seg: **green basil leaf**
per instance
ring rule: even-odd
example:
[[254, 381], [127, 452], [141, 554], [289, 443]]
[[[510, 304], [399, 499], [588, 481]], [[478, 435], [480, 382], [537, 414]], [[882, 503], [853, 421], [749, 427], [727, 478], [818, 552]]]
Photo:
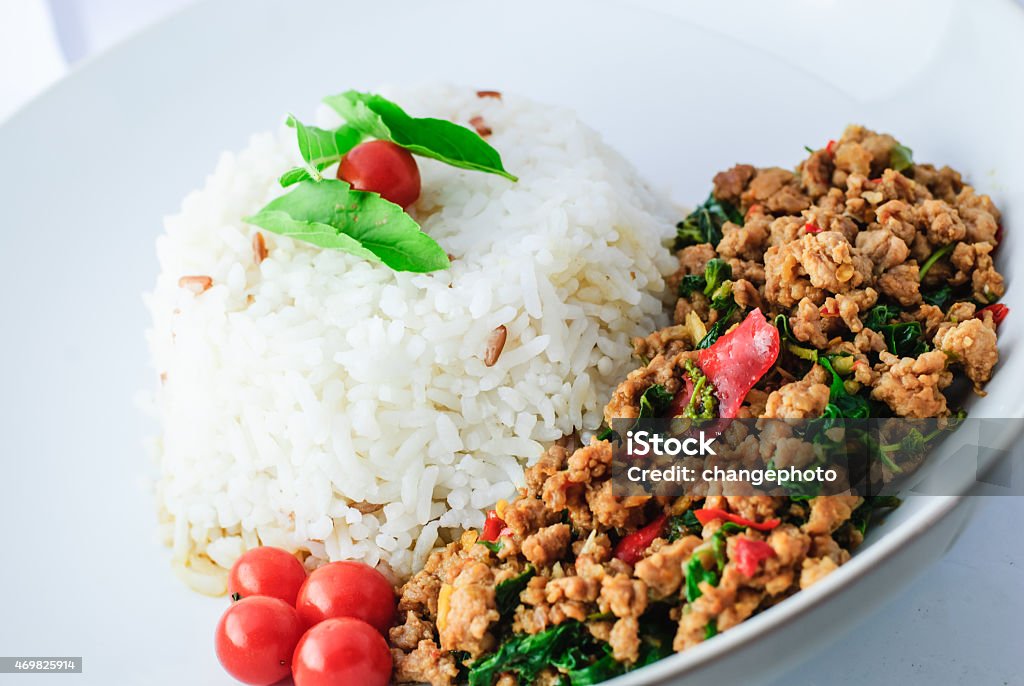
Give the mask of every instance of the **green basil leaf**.
[[711, 297], [717, 289], [727, 281], [732, 278], [732, 268], [730, 264], [721, 258], [713, 258], [706, 263], [704, 272], [705, 286], [703, 293], [707, 296]]
[[811, 347], [801, 345], [793, 335], [788, 317], [784, 314], [779, 313], [774, 319], [773, 322], [780, 334], [780, 339], [784, 344], [786, 349], [798, 358], [812, 362], [817, 362], [818, 358], [818, 351]]
[[699, 291], [703, 291], [706, 286], [706, 281], [703, 274], [692, 274], [690, 275], [684, 275], [680, 281], [678, 288], [678, 295], [681, 297], [688, 297], [694, 292]]
[[927, 273], [934, 264], [951, 252], [952, 252], [955, 247], [955, 243], [950, 243], [936, 250], [920, 265], [919, 269], [918, 280], [922, 281]]
[[612, 654], [609, 652], [602, 657], [596, 660], [587, 666], [576, 669], [565, 671], [571, 686], [590, 686], [602, 683], [625, 673], [626, 665], [617, 661]]
[[640, 407], [638, 419], [662, 417], [672, 403], [674, 396], [662, 384], [654, 384], [644, 391], [640, 399]]
[[579, 622], [568, 621], [533, 635], [524, 634], [513, 636], [500, 645], [496, 651], [488, 657], [479, 659], [470, 666], [468, 680], [469, 686], [492, 686], [499, 674], [506, 672], [513, 672], [519, 676], [519, 683], [533, 683], [542, 670], [550, 665], [570, 647], [579, 641]]
[[304, 167], [296, 167], [287, 171], [279, 177], [279, 182], [282, 187], [287, 187], [306, 180], [315, 180], [308, 169]]
[[[829, 419], [849, 418], [860, 419], [870, 418], [870, 406], [865, 398], [859, 395], [851, 395], [846, 389], [842, 378], [835, 369], [829, 358], [825, 356], [820, 356], [818, 361], [832, 376], [829, 401], [822, 416]], [[826, 422], [826, 427], [831, 424]]]
[[686, 566], [685, 595], [687, 602], [692, 602], [701, 596], [702, 592], [699, 587], [699, 582], [706, 581], [713, 586], [716, 586], [719, 580], [717, 572], [713, 569], [705, 569], [700, 554], [694, 554], [690, 559]]
[[862, 504], [852, 512], [850, 520], [851, 524], [863, 534], [866, 533], [872, 521], [879, 511], [887, 509], [894, 509], [900, 506], [903, 502], [898, 497], [892, 496], [867, 496]]
[[722, 239], [722, 226], [728, 221], [741, 226], [744, 222], [744, 218], [741, 212], [729, 203], [717, 200], [711, 193], [703, 204], [694, 209], [683, 221], [677, 224], [677, 236], [673, 250], [678, 250], [689, 245], [708, 243], [715, 245]]
[[901, 357], [916, 357], [928, 351], [929, 347], [922, 337], [922, 325], [916, 321], [909, 321], [879, 327], [877, 331], [882, 334], [891, 353]]
[[348, 125], [371, 137], [392, 142], [416, 154], [441, 161], [455, 167], [497, 174], [515, 182], [519, 179], [504, 169], [499, 153], [474, 131], [446, 120], [431, 118], [413, 118], [396, 104], [376, 94], [348, 91], [324, 99], [325, 103], [337, 111], [346, 121]]
[[244, 219], [248, 222], [273, 232], [326, 248], [344, 251], [366, 258], [376, 258], [396, 271], [427, 272], [450, 268], [450, 262], [444, 250], [429, 236], [422, 232], [414, 220], [400, 207], [373, 193], [353, 190], [343, 181], [329, 179], [318, 182], [302, 181], [291, 192], [272, 201], [256, 215]]
[[896, 171], [903, 171], [913, 166], [912, 150], [904, 145], [897, 144], [890, 150], [890, 167]]
[[682, 514], [669, 518], [666, 528], [666, 537], [669, 542], [673, 542], [681, 538], [686, 535], [693, 535], [700, 536], [704, 527], [697, 519], [692, 510], [688, 510]]
[[502, 618], [507, 618], [519, 603], [520, 593], [525, 590], [530, 580], [537, 573], [533, 566], [528, 565], [524, 571], [516, 576], [495, 585], [495, 598], [498, 611]]
[[696, 344], [696, 349], [704, 349], [708, 348], [716, 342], [725, 332], [729, 326], [729, 320], [738, 308], [730, 293], [727, 299], [716, 304], [715, 308], [723, 312], [712, 326], [708, 330], [705, 336]]
[[313, 126], [305, 125], [289, 114], [285, 124], [296, 129], [297, 141], [300, 153], [304, 161], [312, 168], [319, 171], [338, 161], [362, 140], [363, 134], [357, 129], [348, 125], [344, 125], [334, 130], [327, 130]]
[[930, 292], [922, 292], [922, 300], [926, 303], [940, 308], [944, 310], [951, 299], [953, 295], [953, 289], [948, 283], [935, 290]]
[[899, 307], [884, 304], [878, 305], [871, 308], [864, 320], [864, 326], [873, 330], [877, 331], [882, 327], [898, 317], [901, 311]]
[[493, 553], [497, 554], [502, 550], [503, 544], [499, 541], [491, 541], [477, 540], [477, 544], [481, 545], [485, 547]]

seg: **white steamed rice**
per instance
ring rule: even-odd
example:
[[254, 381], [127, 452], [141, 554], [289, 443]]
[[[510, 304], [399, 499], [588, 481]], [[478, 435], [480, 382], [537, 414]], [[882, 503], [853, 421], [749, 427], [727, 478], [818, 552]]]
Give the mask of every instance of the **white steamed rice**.
[[[251, 244], [256, 228], [240, 221], [281, 192], [276, 178], [299, 161], [292, 129], [256, 135], [241, 153], [224, 153], [203, 188], [185, 198], [180, 213], [169, 218], [157, 245], [161, 272], [147, 303], [154, 319], [148, 342], [162, 382], [154, 402], [160, 421], [158, 500], [178, 570], [192, 586], [211, 594], [224, 592], [224, 571], [244, 550], [262, 543], [311, 552], [307, 565], [341, 558], [386, 563], [401, 576], [415, 570], [452, 529], [482, 526], [483, 508], [512, 495], [523, 479], [522, 465], [537, 458], [546, 444], [579, 427], [596, 428], [610, 390], [630, 368], [631, 336], [644, 335], [661, 323], [663, 278], [675, 265], [662, 243], [673, 234], [674, 209], [647, 187], [629, 165], [571, 112], [512, 97], [480, 99], [471, 90], [435, 86], [386, 93], [414, 115], [445, 117], [464, 124], [479, 114], [494, 131], [490, 139], [519, 183], [419, 159], [424, 191], [412, 213], [454, 259], [451, 271], [413, 275], [264, 232], [269, 256], [257, 266]], [[495, 366], [482, 362], [488, 338], [499, 324], [508, 327], [508, 340]], [[178, 284], [183, 275], [209, 275], [214, 285], [199, 296]], [[334, 127], [337, 117], [323, 108], [319, 124]]]

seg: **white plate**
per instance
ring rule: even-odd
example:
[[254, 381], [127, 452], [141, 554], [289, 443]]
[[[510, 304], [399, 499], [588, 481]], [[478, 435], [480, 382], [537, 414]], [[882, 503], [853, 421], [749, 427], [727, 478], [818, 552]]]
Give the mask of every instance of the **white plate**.
[[[1011, 285], [1004, 302], [1023, 305], [1011, 256], [1024, 253], [1016, 232], [1024, 182], [1019, 74], [1024, 73], [1021, 15], [1008, 1], [951, 2], [859, 3], [855, 14], [843, 2], [785, 2], [786, 12], [767, 13], [760, 2], [686, 4], [687, 22], [670, 17], [677, 5], [653, 0], [637, 3], [520, 0], [514, 3], [289, 2], [223, 0], [192, 8], [86, 65], [0, 128], [2, 210], [0, 435], [4, 440], [0, 501], [0, 652], [9, 655], [83, 655], [83, 676], [32, 676], [31, 683], [231, 684], [216, 663], [210, 638], [224, 603], [188, 592], [169, 572], [169, 554], [156, 543], [142, 437], [155, 429], [141, 421], [131, 397], [153, 382], [141, 333], [148, 322], [139, 297], [155, 278], [154, 242], [163, 216], [212, 169], [220, 150], [242, 147], [250, 133], [273, 127], [286, 110], [308, 115], [321, 96], [347, 88], [441, 79], [522, 93], [575, 107], [648, 176], [684, 202], [703, 199], [713, 173], [738, 161], [789, 165], [855, 120], [894, 133], [914, 148], [916, 158], [960, 168], [1004, 209], [1007, 239], [999, 258]], [[854, 560], [822, 583], [704, 645], [629, 677], [632, 684], [683, 676], [749, 684], [777, 672], [880, 603], [947, 547], [966, 515], [957, 498], [916, 498], [894, 515]], [[1016, 355], [1024, 319], [1011, 316], [1000, 331], [1004, 361], [987, 397], [971, 407], [975, 416], [1017, 416], [1024, 357]]]

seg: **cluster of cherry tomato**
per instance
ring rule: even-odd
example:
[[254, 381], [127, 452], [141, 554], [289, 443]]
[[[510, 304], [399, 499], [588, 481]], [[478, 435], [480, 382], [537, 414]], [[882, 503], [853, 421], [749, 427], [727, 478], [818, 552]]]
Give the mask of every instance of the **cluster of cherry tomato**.
[[228, 587], [234, 601], [218, 622], [215, 639], [216, 654], [225, 670], [235, 678], [247, 684], [270, 686], [291, 674], [296, 686], [327, 686], [335, 684], [357, 684], [361, 686], [386, 686], [391, 680], [392, 660], [385, 636], [394, 619], [395, 598], [392, 586], [382, 574], [365, 564], [351, 561], [334, 562], [318, 568], [308, 575], [298, 558], [279, 548], [261, 547], [249, 551], [240, 557], [230, 572]]

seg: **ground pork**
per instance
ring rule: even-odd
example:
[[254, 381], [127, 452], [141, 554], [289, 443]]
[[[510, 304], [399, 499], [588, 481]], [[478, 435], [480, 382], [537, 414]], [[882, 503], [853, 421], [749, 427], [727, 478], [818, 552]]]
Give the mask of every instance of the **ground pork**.
[[802, 532], [812, 535], [831, 534], [841, 525], [849, 519], [852, 513], [863, 501], [862, 497], [854, 495], [837, 495], [833, 496], [820, 496], [810, 500], [810, 515], [807, 522], [801, 527]]
[[852, 247], [842, 234], [832, 231], [815, 234], [809, 234], [783, 246], [774, 246], [765, 253], [765, 271], [766, 275], [765, 296], [770, 303], [790, 307], [806, 297], [816, 304], [824, 301], [825, 291], [834, 293], [845, 292], [861, 285], [870, 278], [871, 262], [854, 252]]
[[877, 284], [878, 290], [904, 306], [915, 305], [921, 301], [920, 286], [918, 278], [918, 264], [912, 261], [892, 267], [884, 272], [878, 277]]
[[758, 170], [741, 197], [742, 206], [762, 205], [768, 212], [779, 212], [787, 214], [796, 214], [807, 208], [811, 203], [810, 199], [800, 189], [799, 183], [793, 172], [781, 168], [773, 167]]
[[682, 538], [659, 549], [655, 552], [638, 562], [635, 569], [636, 576], [647, 585], [655, 597], [662, 598], [669, 596], [677, 592], [683, 580], [683, 564], [689, 557], [693, 550], [702, 542], [699, 537], [690, 535]]
[[948, 355], [963, 368], [966, 375], [978, 390], [991, 378], [992, 372], [999, 359], [996, 334], [993, 328], [987, 326], [982, 320], [971, 318], [955, 324], [950, 323], [941, 325], [934, 337], [934, 346]]
[[765, 416], [773, 418], [787, 418], [794, 419], [820, 416], [829, 400], [829, 388], [823, 384], [803, 380], [786, 384], [770, 394], [767, 401]]
[[648, 361], [658, 356], [671, 357], [680, 352], [692, 350], [699, 341], [694, 339], [691, 327], [678, 324], [654, 332], [643, 338], [638, 337], [633, 339], [633, 354], [642, 360]]
[[[913, 205], [901, 200], [891, 200], [878, 207], [875, 212], [878, 228], [888, 230], [892, 235], [901, 240], [908, 246], [913, 243], [915, 238], [918, 234], [917, 229], [918, 216]], [[868, 228], [875, 230], [874, 225]]]
[[627, 574], [617, 574], [613, 576], [605, 576], [602, 582], [598, 603], [601, 612], [609, 612], [620, 618], [629, 617], [639, 617], [646, 610], [648, 601], [646, 584], [638, 579], [631, 579]]
[[952, 375], [947, 368], [947, 355], [939, 349], [922, 354], [919, 358], [899, 358], [887, 352], [880, 352], [881, 363], [879, 367], [880, 375], [878, 385], [872, 389], [871, 397], [884, 402], [899, 416], [918, 418], [939, 417], [948, 415], [946, 397], [940, 392], [952, 382]]
[[438, 625], [441, 647], [446, 650], [462, 650], [476, 657], [494, 645], [494, 638], [489, 632], [490, 625], [500, 618], [496, 609], [494, 572], [488, 564], [480, 562], [467, 566], [454, 581], [449, 598], [449, 606], [446, 615], [438, 620]]
[[389, 630], [389, 639], [392, 645], [403, 650], [412, 651], [424, 640], [434, 640], [433, 623], [419, 618], [413, 611], [405, 611], [405, 621]]
[[963, 187], [962, 179], [960, 174], [947, 166], [937, 169], [932, 164], [914, 164], [914, 178], [928, 189], [933, 197], [941, 199], [949, 203], [953, 203]]
[[809, 343], [814, 347], [819, 348], [826, 347], [835, 327], [835, 319], [831, 316], [825, 316], [823, 312], [831, 312], [827, 309], [830, 304], [837, 312], [838, 308], [835, 303], [834, 299], [828, 298], [820, 309], [811, 299], [805, 297], [800, 300], [795, 314], [790, 317], [790, 325], [793, 335], [797, 340]]
[[564, 446], [557, 444], [552, 444], [541, 456], [532, 468], [526, 472], [527, 492], [537, 498], [542, 494], [544, 484], [548, 478], [562, 470], [567, 462], [570, 452]]
[[971, 186], [964, 186], [955, 198], [955, 204], [959, 214], [966, 228], [966, 241], [973, 243], [986, 242], [994, 246], [995, 238], [1001, 218], [1000, 214], [988, 195], [978, 195]]
[[454, 659], [448, 651], [442, 651], [433, 640], [422, 640], [415, 649], [407, 653], [400, 650], [392, 650], [393, 662], [393, 680], [398, 683], [425, 683], [434, 686], [451, 686], [458, 675], [459, 671]]
[[570, 540], [570, 530], [568, 525], [560, 523], [543, 528], [526, 538], [522, 544], [521, 549], [524, 556], [533, 564], [539, 566], [550, 566], [556, 561], [564, 557]]
[[909, 248], [904, 240], [895, 235], [890, 229], [884, 227], [873, 230], [860, 232], [855, 239], [855, 244], [860, 253], [868, 257], [873, 262], [873, 272], [877, 275], [892, 267], [899, 265], [906, 261], [910, 253]]
[[713, 179], [713, 194], [716, 199], [736, 205], [740, 205], [740, 197], [753, 177], [756, 170], [752, 165], [744, 164], [738, 164], [730, 169], [716, 174]]
[[831, 179], [835, 168], [831, 154], [826, 150], [822, 149], [814, 152], [801, 165], [800, 184], [805, 193], [814, 200], [828, 193], [831, 187]]
[[918, 207], [922, 223], [926, 229], [926, 236], [932, 245], [944, 245], [962, 240], [966, 234], [966, 227], [960, 217], [958, 211], [943, 200], [927, 200]]
[[799, 583], [801, 590], [805, 589], [816, 583], [829, 574], [838, 568], [837, 563], [830, 558], [808, 558], [803, 561], [801, 570]]
[[641, 395], [653, 385], [659, 384], [665, 387], [668, 392], [675, 394], [684, 386], [684, 360], [696, 358], [696, 352], [690, 351], [667, 358], [663, 356], [656, 357], [647, 365], [630, 373], [625, 381], [616, 388], [604, 412], [605, 421], [610, 427], [614, 418], [635, 418], [639, 416]]
[[751, 260], [759, 260], [767, 245], [773, 218], [769, 215], [758, 213], [746, 219], [742, 227], [727, 221], [722, 227], [723, 237], [717, 246], [717, 253], [724, 258], [733, 257]]
[[875, 305], [878, 299], [878, 293], [871, 287], [836, 295], [835, 299], [839, 316], [851, 332], [857, 333], [864, 327], [860, 317], [860, 313], [865, 312]]

